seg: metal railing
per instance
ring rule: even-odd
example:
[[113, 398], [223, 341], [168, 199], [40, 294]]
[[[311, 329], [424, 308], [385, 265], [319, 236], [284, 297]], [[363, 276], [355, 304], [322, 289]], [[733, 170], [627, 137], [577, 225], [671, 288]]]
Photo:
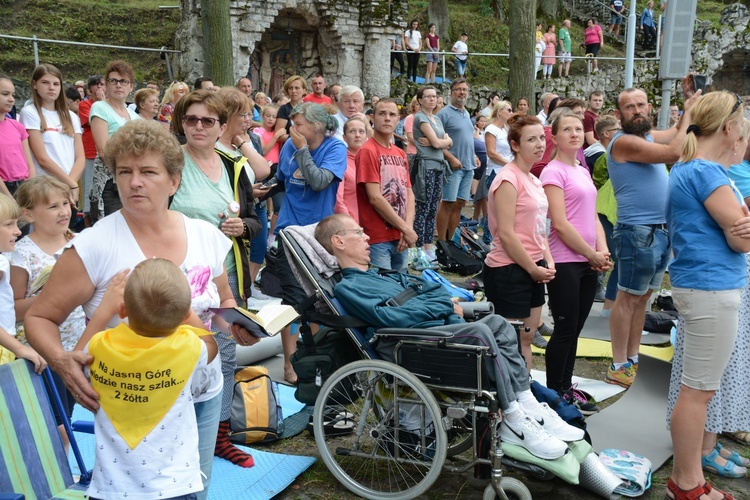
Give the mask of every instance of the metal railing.
[[[440, 51], [434, 52], [422, 50], [419, 54], [436, 54], [440, 55], [440, 61], [442, 72], [442, 81], [446, 82], [446, 56], [451, 56], [464, 55], [453, 52]], [[509, 58], [511, 54], [505, 53], [489, 53], [469, 52], [466, 56], [495, 57]], [[587, 74], [591, 74], [591, 65], [592, 55], [586, 56], [566, 56], [571, 59], [576, 60], [585, 60], [587, 67]], [[596, 59], [599, 60], [626, 61], [627, 57], [609, 57], [597, 56]], [[657, 56], [649, 58], [635, 58], [634, 61], [656, 61], [660, 60], [657, 49]], [[397, 50], [392, 50], [391, 53], [401, 53], [405, 54], [411, 51]], [[545, 57], [553, 57], [557, 60], [563, 57], [562, 55], [556, 55], [554, 56], [542, 56]], [[507, 68], [501, 68], [507, 72]], [[658, 38], [657, 40], [657, 46], [658, 48]], [[656, 35], [659, 36], [660, 32]]]
[[98, 48], [103, 48], [125, 50], [148, 52], [158, 52], [164, 55], [166, 63], [169, 81], [173, 81], [173, 73], [169, 54], [182, 53], [178, 50], [168, 49], [165, 46], [158, 49], [154, 48], [135, 47], [93, 43], [48, 39], [39, 38], [35, 35], [28, 37], [0, 34], [0, 39], [5, 39], [27, 41], [32, 42], [36, 67], [40, 64], [39, 57], [39, 51], [38, 47], [40, 43], [58, 44], [67, 45], [84, 46]]

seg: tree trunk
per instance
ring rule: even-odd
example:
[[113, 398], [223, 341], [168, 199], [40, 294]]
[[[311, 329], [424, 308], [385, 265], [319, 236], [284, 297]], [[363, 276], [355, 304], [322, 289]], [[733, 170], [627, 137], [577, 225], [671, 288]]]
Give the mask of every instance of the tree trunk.
[[495, 13], [495, 16], [502, 22], [507, 22], [507, 17], [506, 12], [507, 6], [506, 4], [507, 0], [491, 0], [491, 7]]
[[[541, 10], [542, 16], [551, 19], [556, 19], [558, 15], [560, 0], [539, 0], [539, 5]], [[529, 5], [530, 12], [536, 12], [536, 9], [531, 10], [531, 8]]]
[[510, 0], [510, 9], [509, 18], [515, 21], [509, 25], [510, 34], [509, 88], [511, 101], [515, 104], [520, 97], [528, 98], [531, 109], [528, 114], [535, 114], [534, 75], [534, 67], [536, 32], [536, 21], [535, 16], [537, 0]]
[[[435, 23], [440, 41], [441, 50], [449, 49], [452, 47], [453, 43], [450, 36], [450, 25], [447, 0], [430, 0], [428, 6], [428, 17], [429, 23]], [[427, 27], [422, 28], [423, 37], [428, 32]]]
[[204, 59], [203, 75], [210, 77], [217, 86], [234, 86], [233, 52], [230, 19], [229, 0], [201, 0], [201, 16], [203, 37]]

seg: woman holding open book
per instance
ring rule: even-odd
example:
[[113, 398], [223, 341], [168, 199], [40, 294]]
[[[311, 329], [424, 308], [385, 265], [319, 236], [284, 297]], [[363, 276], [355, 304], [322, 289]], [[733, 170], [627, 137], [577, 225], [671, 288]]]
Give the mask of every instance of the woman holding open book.
[[[108, 141], [103, 154], [104, 162], [115, 176], [123, 208], [106, 217], [71, 241], [71, 246], [62, 253], [37, 301], [30, 307], [25, 317], [26, 334], [29, 342], [50, 364], [51, 368], [61, 377], [78, 403], [94, 412], [98, 407], [98, 396], [85, 377], [83, 368], [93, 360], [81, 350], [88, 340], [85, 334], [74, 352], [65, 351], [61, 343], [59, 326], [77, 306], [81, 305], [89, 318], [100, 303], [110, 281], [147, 258], [165, 258], [177, 264], [185, 274], [192, 290], [192, 310], [185, 323], [205, 329], [212, 323], [229, 333], [230, 328], [224, 321], [210, 318], [209, 307], [236, 307], [223, 263], [231, 244], [218, 228], [204, 221], [189, 218], [168, 208], [170, 199], [180, 184], [185, 157], [177, 141], [162, 125], [150, 120], [134, 120], [122, 126]], [[198, 498], [205, 498], [210, 478], [221, 405], [222, 379], [217, 356], [195, 380], [201, 384], [194, 384], [196, 418], [198, 423], [201, 470], [205, 477], [203, 490]], [[249, 345], [257, 341], [248, 331], [232, 324], [230, 333], [241, 343]], [[113, 315], [107, 326], [114, 327], [123, 320]], [[215, 342], [211, 334], [202, 338], [209, 346]]]

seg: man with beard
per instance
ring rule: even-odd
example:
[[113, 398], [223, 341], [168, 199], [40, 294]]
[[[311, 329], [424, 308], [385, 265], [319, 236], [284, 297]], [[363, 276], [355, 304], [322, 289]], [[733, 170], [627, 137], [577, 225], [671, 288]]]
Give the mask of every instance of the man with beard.
[[415, 246], [417, 235], [413, 228], [415, 212], [415, 202], [409, 175], [406, 153], [391, 143], [392, 136], [399, 119], [399, 112], [396, 102], [390, 98], [382, 98], [375, 106], [373, 110], [374, 135], [368, 139], [358, 152], [355, 159], [357, 175], [357, 195], [359, 214], [359, 221], [363, 229], [370, 237], [370, 257], [373, 265], [379, 268], [407, 272], [407, 248]]
[[607, 165], [617, 204], [617, 222], [613, 231], [613, 242], [618, 274], [618, 292], [610, 317], [610, 326], [613, 360], [606, 377], [606, 382], [626, 387], [632, 384], [637, 370], [639, 348], [645, 316], [645, 309], [652, 291], [661, 288], [662, 278], [670, 257], [670, 240], [666, 225], [666, 200], [668, 189], [668, 175], [665, 164], [677, 161], [690, 123], [689, 111], [699, 92], [685, 102], [685, 111], [677, 126], [666, 130], [651, 130], [652, 110], [645, 93], [642, 89], [630, 88], [620, 93], [616, 102], [616, 116], [620, 119], [622, 130], [615, 135], [608, 147]]
[[465, 108], [469, 91], [468, 83], [462, 78], [456, 78], [451, 84], [451, 103], [439, 111], [436, 116], [441, 120], [446, 134], [450, 136], [453, 141], [452, 147], [448, 150], [443, 150], [444, 155], [450, 166], [452, 173], [443, 187], [442, 200], [438, 208], [436, 223], [439, 240], [450, 240], [460, 220], [461, 211], [467, 201], [471, 196], [471, 186], [475, 165], [474, 142], [473, 135], [474, 127], [469, 113]]

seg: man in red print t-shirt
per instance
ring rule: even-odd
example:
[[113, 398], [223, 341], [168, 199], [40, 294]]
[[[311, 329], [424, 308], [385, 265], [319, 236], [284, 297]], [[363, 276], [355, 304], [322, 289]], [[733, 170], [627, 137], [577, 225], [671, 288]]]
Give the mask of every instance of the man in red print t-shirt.
[[408, 248], [414, 246], [417, 236], [413, 228], [415, 209], [415, 203], [410, 181], [406, 153], [391, 142], [394, 130], [399, 120], [399, 113], [397, 105], [393, 99], [383, 98], [375, 105], [373, 117], [374, 135], [362, 146], [355, 159], [357, 170], [357, 194], [360, 222], [366, 234], [370, 236], [371, 264], [381, 268], [406, 272]]

